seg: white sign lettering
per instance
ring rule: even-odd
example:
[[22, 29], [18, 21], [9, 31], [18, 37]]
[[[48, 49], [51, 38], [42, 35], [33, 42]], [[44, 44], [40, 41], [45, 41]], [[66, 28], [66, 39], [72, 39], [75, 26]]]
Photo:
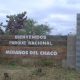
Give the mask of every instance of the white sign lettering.
[[54, 51], [30, 51], [18, 50], [6, 50], [6, 52], [4, 53], [9, 54], [13, 54], [22, 55], [20, 54], [25, 55], [44, 55], [47, 56], [45, 55], [50, 56], [57, 56], [58, 54], [58, 52]]
[[9, 45], [46, 45], [44, 46], [49, 45], [54, 45], [50, 42], [52, 41], [9, 41]]
[[15, 39], [46, 39], [46, 36], [44, 35], [15, 35]]

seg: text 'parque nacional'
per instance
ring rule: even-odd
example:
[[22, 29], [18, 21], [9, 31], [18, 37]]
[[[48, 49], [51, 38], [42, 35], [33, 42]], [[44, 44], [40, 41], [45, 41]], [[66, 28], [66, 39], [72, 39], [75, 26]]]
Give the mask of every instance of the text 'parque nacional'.
[[9, 45], [38, 45], [36, 46], [41, 45], [54, 45], [50, 42], [52, 41], [9, 41]]

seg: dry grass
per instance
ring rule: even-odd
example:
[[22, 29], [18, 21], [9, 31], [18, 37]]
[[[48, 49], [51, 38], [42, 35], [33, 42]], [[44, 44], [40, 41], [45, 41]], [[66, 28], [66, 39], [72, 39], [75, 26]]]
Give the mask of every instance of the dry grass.
[[75, 70], [67, 69], [65, 69], [60, 66], [61, 65], [60, 61], [58, 65], [52, 65], [57, 63], [59, 62], [53, 62], [53, 60], [47, 59], [41, 59], [43, 60], [39, 59], [41, 60], [37, 59], [33, 60], [35, 59], [26, 59], [20, 60], [20, 59], [18, 60], [10, 60], [12, 61], [8, 60], [9, 61], [5, 60], [6, 61], [1, 60], [0, 63], [0, 80], [4, 80], [4, 73], [8, 73], [11, 78], [11, 80], [80, 80], [80, 73]]
[[[57, 67], [38, 67], [40, 66], [36, 67], [28, 67], [18, 66], [14, 65], [16, 66], [8, 65], [0, 65], [0, 80], [3, 80], [4, 76], [3, 74], [6, 72], [10, 74], [9, 75], [11, 78], [11, 80], [80, 80], [80, 73], [79, 73], [74, 70], [69, 69], [65, 69]], [[37, 70], [40, 68], [41, 68], [41, 71]]]

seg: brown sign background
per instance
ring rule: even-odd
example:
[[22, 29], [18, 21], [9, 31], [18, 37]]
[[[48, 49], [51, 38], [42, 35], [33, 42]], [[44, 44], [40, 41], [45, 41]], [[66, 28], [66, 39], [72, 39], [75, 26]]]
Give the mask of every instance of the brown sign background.
[[[29, 39], [23, 38], [25, 39], [21, 38], [23, 39], [15, 39], [15, 35], [11, 35], [5, 36], [7, 35], [0, 35], [0, 44], [1, 42], [0, 47], [0, 56], [5, 57], [15, 58], [20, 57], [53, 57], [53, 59], [61, 60], [60, 59], [62, 60], [62, 59], [66, 58], [67, 50], [67, 37], [65, 36], [51, 36], [53, 35], [49, 36], [50, 35], [46, 36], [46, 39]], [[21, 41], [27, 40], [31, 40], [29, 41], [33, 40], [42, 41], [47, 41], [45, 40], [50, 41], [51, 41], [53, 45], [43, 46], [45, 45], [40, 46], [42, 45], [35, 46], [37, 45], [30, 46], [28, 45], [24, 46], [20, 45], [21, 46], [17, 45], [10, 45], [8, 44], [10, 40], [11, 42], [12, 40], [14, 41], [23, 40]], [[16, 53], [12, 54], [6, 54], [6, 51], [29, 51], [27, 52], [33, 51], [34, 52], [34, 56], [33, 54], [27, 54], [29, 55], [23, 54], [14, 54]], [[46, 52], [50, 52], [53, 51], [54, 52], [55, 51], [59, 54], [55, 55], [39, 55], [41, 54], [36, 55], [35, 51], [37, 51], [37, 53], [40, 53], [40, 51]]]

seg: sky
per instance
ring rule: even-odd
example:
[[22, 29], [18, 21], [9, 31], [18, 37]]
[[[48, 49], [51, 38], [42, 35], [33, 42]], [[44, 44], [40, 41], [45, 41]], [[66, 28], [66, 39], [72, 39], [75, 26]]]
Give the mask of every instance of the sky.
[[54, 35], [58, 34], [59, 35], [66, 35], [70, 33], [75, 34], [76, 32], [76, 19], [77, 13], [80, 13], [80, 0], [0, 0], [0, 22], [4, 22], [5, 24], [6, 19], [6, 15], [8, 15], [17, 14], [22, 12], [27, 11], [27, 15], [28, 17], [33, 19], [37, 21], [41, 24], [42, 23], [44, 24], [45, 23], [51, 27], [49, 28], [52, 28], [51, 34]]

